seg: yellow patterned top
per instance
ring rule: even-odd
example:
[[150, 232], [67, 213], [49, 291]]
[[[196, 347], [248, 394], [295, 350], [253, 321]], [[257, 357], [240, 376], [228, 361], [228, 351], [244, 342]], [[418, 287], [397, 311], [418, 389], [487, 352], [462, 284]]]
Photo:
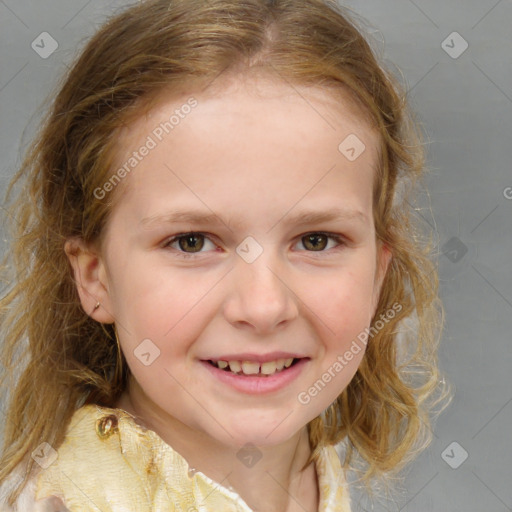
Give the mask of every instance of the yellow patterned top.
[[[238, 494], [214, 481], [201, 472], [189, 472], [188, 462], [167, 444], [153, 431], [140, 426], [129, 413], [123, 410], [90, 405], [85, 405], [75, 412], [69, 425], [64, 442], [55, 453], [51, 447], [42, 448], [39, 463], [42, 468], [37, 477], [36, 496], [37, 500], [53, 495], [60, 497], [72, 512], [219, 512], [253, 512]], [[319, 480], [319, 512], [350, 512], [348, 489], [338, 455], [334, 447], [330, 446], [322, 450], [316, 469]]]

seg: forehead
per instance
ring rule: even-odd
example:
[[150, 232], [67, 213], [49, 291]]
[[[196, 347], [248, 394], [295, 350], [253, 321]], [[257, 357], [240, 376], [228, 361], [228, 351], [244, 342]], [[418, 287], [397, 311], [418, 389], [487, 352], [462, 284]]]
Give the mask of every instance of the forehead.
[[[165, 88], [150, 98], [144, 100], [144, 106], [140, 115], [117, 131], [118, 149], [130, 149], [137, 146], [141, 136], [149, 134], [158, 123], [169, 121], [172, 113], [179, 111], [192, 97], [197, 101], [199, 108], [194, 110], [192, 120], [199, 110], [203, 115], [215, 115], [219, 120], [219, 124], [227, 121], [228, 115], [236, 114], [241, 118], [237, 121], [263, 124], [277, 121], [278, 115], [272, 116], [266, 108], [264, 114], [261, 109], [267, 105], [281, 114], [285, 112], [290, 116], [305, 120], [296, 129], [311, 127], [311, 131], [321, 126], [324, 130], [328, 129], [334, 133], [349, 126], [362, 137], [370, 150], [379, 151], [379, 135], [368, 111], [348, 88], [343, 86], [335, 87], [331, 86], [327, 87], [299, 85], [267, 73], [260, 73], [256, 71], [249, 73], [230, 73], [216, 79], [205, 87], [182, 87], [171, 91]], [[179, 130], [172, 128], [174, 136]]]
[[[153, 101], [151, 109], [120, 131], [117, 146], [117, 166], [126, 163], [150, 138], [154, 147], [114, 192], [125, 197], [127, 192], [140, 195], [151, 188], [171, 191], [170, 181], [174, 182], [173, 193], [188, 186], [191, 192], [207, 197], [212, 194], [220, 198], [219, 184], [229, 184], [231, 190], [244, 193], [249, 189], [255, 194], [267, 187], [269, 192], [274, 194], [295, 187], [291, 194], [299, 193], [297, 178], [302, 178], [304, 186], [311, 185], [334, 165], [338, 165], [342, 173], [367, 172], [371, 183], [378, 157], [379, 137], [361, 110], [348, 94], [315, 87], [299, 86], [283, 81], [254, 77], [228, 77], [217, 81], [205, 90], [183, 91], [179, 94], [162, 91]], [[355, 148], [358, 152], [363, 145], [365, 151], [356, 162], [351, 162], [340, 151]], [[329, 191], [329, 183], [325, 180], [309, 194]], [[350, 189], [352, 183], [338, 181], [336, 185]], [[179, 176], [186, 176], [187, 182], [179, 183]]]

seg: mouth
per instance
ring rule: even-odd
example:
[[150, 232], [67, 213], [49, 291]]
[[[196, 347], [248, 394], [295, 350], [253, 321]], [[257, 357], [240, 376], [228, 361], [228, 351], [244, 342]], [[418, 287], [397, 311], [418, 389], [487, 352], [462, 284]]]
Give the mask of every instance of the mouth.
[[216, 361], [212, 360], [207, 360], [206, 362], [215, 368], [216, 368], [228, 373], [241, 376], [248, 376], [269, 377], [285, 371], [301, 361], [310, 358], [281, 358], [273, 361], [269, 361], [262, 363], [254, 361], [242, 360], [239, 361], [235, 360], [220, 360]]
[[[200, 360], [201, 365], [205, 368], [214, 381], [222, 386], [226, 386], [235, 391], [250, 395], [268, 396], [288, 388], [297, 379], [306, 372], [311, 361], [311, 357], [289, 357], [283, 358], [278, 356], [286, 354], [268, 354], [264, 356], [239, 354], [240, 360], [235, 357], [224, 357], [224, 359], [210, 359]], [[263, 361], [260, 359], [268, 359]]]

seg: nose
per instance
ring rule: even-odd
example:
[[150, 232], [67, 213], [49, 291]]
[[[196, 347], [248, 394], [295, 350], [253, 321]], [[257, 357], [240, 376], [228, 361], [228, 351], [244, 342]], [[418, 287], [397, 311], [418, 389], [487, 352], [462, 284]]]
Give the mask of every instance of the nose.
[[241, 258], [236, 262], [236, 266], [230, 277], [231, 281], [230, 292], [224, 304], [224, 316], [235, 328], [252, 330], [256, 334], [268, 334], [283, 327], [298, 316], [298, 299], [293, 292], [293, 284], [289, 275], [278, 262], [277, 258], [269, 250], [265, 250], [254, 262], [248, 263]]

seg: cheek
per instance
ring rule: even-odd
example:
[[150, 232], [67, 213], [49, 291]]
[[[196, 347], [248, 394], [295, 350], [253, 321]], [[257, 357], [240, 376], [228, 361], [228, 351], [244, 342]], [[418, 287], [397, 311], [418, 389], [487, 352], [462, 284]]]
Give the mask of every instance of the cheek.
[[348, 385], [354, 376], [364, 356], [366, 348], [366, 334], [371, 322], [371, 299], [373, 288], [371, 280], [358, 278], [355, 274], [348, 272], [344, 274], [340, 273], [338, 279], [329, 278], [324, 280], [314, 279], [319, 286], [306, 296], [307, 316], [315, 327], [315, 332], [319, 345], [317, 354], [318, 363], [310, 380], [311, 386], [300, 393], [298, 397], [299, 403], [310, 406], [312, 414], [319, 414], [333, 402]]
[[319, 354], [321, 360], [316, 377], [321, 380], [320, 385], [328, 388], [328, 392], [322, 394], [323, 405], [327, 406], [348, 384], [356, 372], [364, 356], [366, 345], [367, 334], [371, 321], [372, 309], [373, 275], [362, 270], [358, 272], [352, 271], [340, 272], [334, 279], [332, 275], [321, 279], [317, 277], [310, 282], [316, 285], [306, 294], [305, 289], [302, 293], [305, 298], [306, 309], [308, 317], [315, 326], [316, 333], [321, 347]]
[[[189, 379], [188, 364], [182, 367], [176, 367], [176, 362], [192, 357], [190, 350], [212, 318], [215, 313], [213, 288], [219, 280], [218, 276], [201, 275], [160, 268], [158, 272], [154, 266], [152, 271], [134, 273], [132, 278], [123, 280], [118, 297], [119, 303], [116, 311], [120, 326], [118, 330], [124, 353], [132, 372], [143, 387], [152, 388], [156, 382], [165, 383], [172, 387], [176, 384], [168, 372], [171, 367], [174, 376], [184, 385], [190, 385]], [[160, 388], [158, 384], [153, 392], [158, 393]], [[144, 366], [147, 361], [150, 365]]]
[[117, 319], [125, 324], [138, 325], [149, 325], [161, 336], [198, 303], [208, 290], [208, 279], [192, 272], [174, 269], [151, 258], [140, 258], [132, 257], [127, 265], [114, 270], [111, 281], [113, 285], [111, 296]]
[[373, 278], [370, 272], [347, 271], [323, 276], [316, 275], [309, 282], [309, 286], [305, 286], [299, 294], [307, 308], [317, 317], [315, 323], [320, 326], [326, 334], [330, 344], [342, 344], [347, 338], [358, 334], [360, 330], [370, 325], [372, 310]]

